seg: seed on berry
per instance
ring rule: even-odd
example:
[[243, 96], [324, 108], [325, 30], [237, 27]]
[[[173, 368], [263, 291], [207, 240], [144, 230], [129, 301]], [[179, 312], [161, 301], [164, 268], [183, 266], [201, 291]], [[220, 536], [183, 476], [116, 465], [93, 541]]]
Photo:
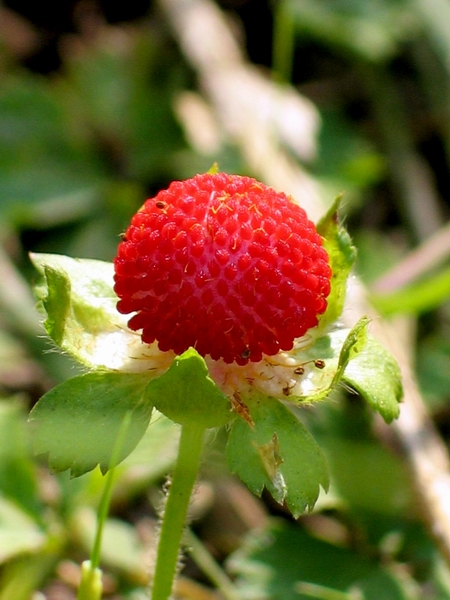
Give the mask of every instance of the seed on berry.
[[123, 314], [135, 312], [129, 322], [130, 329], [142, 331], [142, 342], [152, 343], [156, 340], [161, 351], [185, 352], [192, 345], [201, 355], [242, 365], [292, 348], [295, 340], [317, 325], [319, 316], [326, 310], [331, 274], [328, 257], [320, 237], [302, 209], [290, 198], [250, 178], [219, 173], [198, 175], [189, 180], [174, 182], [154, 198], [148, 200], [133, 218], [119, 246], [115, 262], [115, 291], [119, 297], [118, 310]]

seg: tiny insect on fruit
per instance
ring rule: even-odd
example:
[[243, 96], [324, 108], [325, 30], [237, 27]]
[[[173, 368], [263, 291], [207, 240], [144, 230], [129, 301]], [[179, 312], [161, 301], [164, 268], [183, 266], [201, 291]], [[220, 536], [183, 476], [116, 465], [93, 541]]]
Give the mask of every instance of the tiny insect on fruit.
[[115, 262], [115, 291], [119, 297], [118, 310], [123, 314], [133, 313], [128, 326], [135, 331], [142, 330], [142, 342], [150, 344], [156, 340], [161, 351], [173, 350], [178, 355], [192, 346], [202, 355], [241, 365], [292, 349], [295, 340], [317, 325], [319, 316], [326, 310], [331, 274], [328, 257], [320, 236], [302, 208], [287, 196], [248, 177], [219, 173], [198, 175], [188, 180], [174, 182], [154, 198], [148, 200], [134, 216], [119, 247]]

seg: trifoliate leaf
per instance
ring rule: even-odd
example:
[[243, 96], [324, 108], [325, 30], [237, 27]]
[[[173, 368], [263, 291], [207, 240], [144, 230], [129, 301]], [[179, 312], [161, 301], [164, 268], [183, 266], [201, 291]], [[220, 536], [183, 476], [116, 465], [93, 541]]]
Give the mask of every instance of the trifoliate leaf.
[[327, 299], [328, 307], [326, 311], [321, 317], [319, 323], [320, 330], [324, 330], [329, 325], [338, 319], [342, 312], [345, 300], [347, 281], [350, 271], [355, 261], [356, 255], [356, 251], [346, 230], [340, 225], [337, 213], [343, 195], [339, 195], [335, 200], [328, 211], [321, 220], [317, 223], [317, 231], [324, 239], [324, 246], [328, 253], [332, 271], [331, 286], [331, 291]]
[[234, 421], [229, 437], [227, 448], [227, 457], [230, 470], [236, 473], [255, 494], [260, 495], [265, 486], [279, 504], [285, 501], [294, 516], [299, 516], [307, 507], [312, 508], [318, 497], [320, 486], [328, 490], [329, 480], [328, 467], [322, 451], [310, 434], [292, 412], [281, 402], [272, 398], [260, 396], [247, 402], [248, 419], [239, 418]]
[[232, 413], [230, 401], [219, 389], [210, 377], [204, 359], [193, 349], [189, 349], [180, 356], [175, 358], [172, 365], [165, 374], [151, 382], [147, 391], [155, 407], [166, 416], [172, 420], [183, 425], [195, 423], [206, 428], [216, 427], [227, 423], [236, 416]]
[[148, 375], [94, 372], [75, 377], [55, 387], [41, 398], [30, 413], [30, 421], [34, 429], [34, 449], [36, 454], [47, 454], [50, 467], [56, 471], [71, 470], [72, 476], [78, 476], [93, 469], [98, 463], [103, 473], [108, 470], [119, 430], [127, 413], [131, 413], [131, 422], [125, 434], [125, 440], [119, 454], [119, 461], [123, 460], [134, 448], [146, 431], [151, 415], [153, 406], [146, 393], [146, 388], [149, 382]]

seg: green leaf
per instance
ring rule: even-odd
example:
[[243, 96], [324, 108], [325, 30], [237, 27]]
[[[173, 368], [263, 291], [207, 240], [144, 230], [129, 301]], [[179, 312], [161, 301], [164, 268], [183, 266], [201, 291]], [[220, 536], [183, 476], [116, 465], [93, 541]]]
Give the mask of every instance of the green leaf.
[[318, 496], [321, 485], [327, 491], [329, 483], [328, 467], [322, 451], [308, 431], [283, 403], [274, 399], [261, 396], [248, 401], [249, 420], [237, 419], [233, 423], [227, 446], [227, 457], [230, 470], [238, 475], [254, 494], [261, 495], [265, 486], [278, 503], [285, 501], [295, 518], [307, 508], [312, 508]]
[[[95, 335], [102, 330], [113, 330], [121, 324], [120, 316], [115, 307], [117, 298], [113, 290], [113, 264], [105, 262], [87, 259], [76, 259], [61, 255], [41, 254], [30, 254], [31, 260], [44, 279], [36, 286], [36, 294], [41, 301], [47, 316], [44, 325], [49, 335], [55, 343], [79, 359], [89, 353], [82, 348], [91, 346]], [[85, 357], [82, 362], [90, 363]]]
[[375, 410], [379, 412], [385, 421], [389, 423], [399, 415], [399, 404], [403, 395], [402, 377], [399, 365], [393, 356], [374, 338], [369, 335], [363, 350], [353, 357], [347, 365], [342, 376], [342, 381], [358, 391]]
[[44, 327], [49, 335], [57, 345], [63, 347], [66, 323], [70, 315], [70, 303], [71, 287], [70, 282], [66, 275], [55, 269], [50, 266], [45, 265], [44, 272], [48, 286], [48, 295], [42, 299], [43, 306], [48, 316], [44, 323]]
[[227, 423], [234, 418], [229, 400], [219, 389], [211, 378], [204, 360], [195, 350], [191, 348], [181, 355], [175, 358], [169, 370], [160, 377], [152, 381], [148, 388], [148, 393], [156, 408], [170, 419], [182, 425], [196, 423], [206, 428], [216, 427]]
[[0, 429], [2, 433], [0, 439], [0, 488], [2, 496], [8, 498], [23, 509], [29, 514], [34, 514], [38, 519], [41, 509], [41, 502], [37, 487], [37, 480], [34, 466], [30, 459], [30, 452], [26, 422], [27, 417], [25, 404], [22, 399], [11, 397], [0, 402]]
[[104, 474], [110, 466], [111, 456], [120, 426], [126, 414], [131, 411], [131, 424], [127, 431], [124, 445], [120, 453], [120, 462], [132, 451], [147, 429], [153, 406], [146, 392], [149, 379], [147, 375], [94, 372], [75, 377], [57, 386], [41, 398], [30, 413], [30, 421], [34, 429], [34, 449], [36, 454], [47, 454], [50, 467], [56, 471], [71, 469], [71, 476], [78, 476], [93, 469], [98, 463]]
[[370, 321], [368, 317], [362, 317], [351, 330], [344, 342], [340, 351], [338, 367], [335, 377], [335, 381], [337, 382], [341, 379], [344, 372], [351, 360], [354, 360], [365, 348], [367, 341], [367, 328]]
[[87, 143], [86, 131], [79, 123], [65, 100], [58, 97], [54, 83], [49, 85], [44, 78], [28, 76], [23, 71], [20, 77], [4, 77], [0, 97], [0, 218], [12, 220], [18, 225], [30, 225], [36, 227], [58, 224], [92, 215], [98, 203], [98, 188], [105, 181], [105, 169], [95, 145]]
[[287, 368], [283, 365], [283, 373], [285, 380], [289, 374], [291, 387], [287, 384], [283, 391], [285, 398], [295, 403], [313, 402], [325, 399], [340, 381], [347, 366], [351, 360], [361, 352], [366, 342], [367, 334], [366, 330], [369, 320], [363, 316], [350, 331], [348, 328], [335, 329], [316, 339], [313, 344], [305, 348], [300, 348], [296, 351], [291, 351], [290, 355], [295, 362], [287, 375]]
[[357, 61], [383, 62], [395, 55], [399, 44], [410, 37], [420, 26], [420, 22], [410, 4], [402, 1], [392, 2], [367, 1], [362, 2], [345, 0], [320, 3], [313, 0], [285, 0], [296, 30], [302, 37], [311, 37], [327, 47], [347, 56], [352, 56]]
[[[399, 415], [399, 406], [403, 393], [400, 369], [396, 360], [377, 340], [368, 334], [367, 330], [370, 320], [366, 317], [362, 317], [349, 332], [347, 329], [336, 330], [316, 340], [314, 344], [302, 352], [296, 359], [304, 364], [304, 373], [300, 375], [298, 384], [292, 388], [292, 394], [288, 399], [296, 403], [317, 401], [326, 398], [341, 381], [360, 393], [373, 408], [380, 413], [386, 422], [390, 422]], [[319, 370], [316, 366], [318, 359], [323, 365]]]
[[76, 259], [61, 255], [43, 254], [32, 254], [31, 259], [43, 278], [36, 287], [36, 294], [46, 314], [44, 325], [49, 335], [56, 344], [88, 368], [104, 368], [129, 372], [149, 371], [155, 376], [171, 363], [172, 354], [167, 352], [164, 364], [152, 364], [151, 359], [145, 360], [148, 347], [142, 343], [140, 337], [127, 328], [127, 319], [116, 310], [117, 298], [113, 289], [113, 264], [101, 261], [86, 259]]
[[9, 559], [25, 552], [34, 552], [42, 547], [46, 541], [46, 537], [39, 526], [30, 517], [26, 512], [18, 508], [16, 504], [6, 499], [0, 497], [0, 563], [3, 563]]
[[228, 559], [227, 566], [236, 577], [235, 583], [243, 600], [308, 600], [312, 598], [353, 600], [359, 598], [366, 600], [408, 600], [415, 596], [411, 594], [411, 581], [404, 572], [396, 576], [396, 570], [388, 568], [359, 552], [344, 548], [316, 538], [297, 525], [279, 521], [272, 521], [266, 529], [250, 536], [245, 544]]
[[328, 297], [328, 308], [319, 320], [319, 327], [322, 331], [329, 325], [337, 320], [341, 314], [344, 306], [348, 276], [355, 261], [356, 255], [356, 251], [346, 230], [340, 226], [337, 214], [342, 197], [340, 194], [335, 200], [328, 211], [317, 225], [317, 231], [324, 239], [324, 246], [328, 253], [332, 270], [331, 287], [331, 291]]

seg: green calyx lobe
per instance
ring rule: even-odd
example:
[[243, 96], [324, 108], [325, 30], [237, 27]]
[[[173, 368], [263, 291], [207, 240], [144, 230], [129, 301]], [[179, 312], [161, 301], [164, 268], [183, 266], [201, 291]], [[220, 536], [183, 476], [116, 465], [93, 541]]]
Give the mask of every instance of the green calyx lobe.
[[340, 224], [338, 214], [339, 207], [342, 200], [342, 193], [334, 201], [327, 212], [319, 221], [316, 228], [318, 233], [323, 237], [324, 245], [329, 257], [330, 265], [332, 271], [331, 284], [331, 291], [327, 299], [328, 306], [326, 311], [320, 318], [319, 323], [319, 327], [322, 331], [338, 319], [342, 312], [345, 302], [347, 282], [348, 277], [356, 259], [356, 250], [347, 231]]
[[165, 374], [154, 380], [147, 390], [156, 408], [172, 420], [182, 425], [195, 423], [206, 428], [218, 427], [227, 423], [234, 418], [229, 400], [219, 389], [209, 375], [205, 360], [192, 348], [176, 358], [172, 365]]
[[321, 486], [327, 491], [329, 483], [329, 474], [326, 460], [320, 448], [311, 435], [293, 413], [282, 403], [272, 398], [257, 395], [248, 401], [249, 414], [252, 420], [251, 424], [243, 419], [238, 419], [232, 424], [227, 447], [227, 457], [230, 470], [238, 475], [255, 494], [260, 495], [265, 487], [278, 503], [285, 501], [294, 516], [299, 516], [307, 507], [312, 508], [317, 499]]

